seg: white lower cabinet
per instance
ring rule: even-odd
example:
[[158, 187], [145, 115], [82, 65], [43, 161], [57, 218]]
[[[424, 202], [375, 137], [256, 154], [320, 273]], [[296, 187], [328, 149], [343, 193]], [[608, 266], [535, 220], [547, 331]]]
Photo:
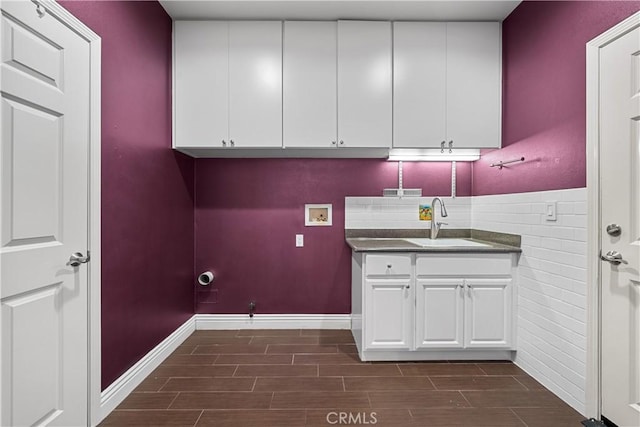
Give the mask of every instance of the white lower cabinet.
[[354, 255], [354, 265], [358, 270], [353, 276], [353, 298], [362, 298], [362, 304], [352, 304], [361, 308], [361, 312], [352, 314], [359, 319], [357, 328], [353, 330], [360, 355], [364, 360], [415, 360], [441, 358], [509, 359], [515, 347], [515, 292], [512, 272], [515, 266], [515, 255], [508, 253], [438, 253], [434, 254], [414, 253], [364, 254]]
[[465, 279], [465, 340], [465, 348], [510, 348], [512, 344], [512, 325], [513, 321], [512, 310], [513, 301], [512, 296], [512, 279]]
[[412, 346], [413, 324], [413, 294], [409, 279], [382, 279], [380, 280], [367, 280], [365, 287], [365, 299], [367, 303], [365, 307], [365, 315], [368, 320], [365, 331], [365, 341], [367, 348], [376, 349], [410, 350]]
[[464, 294], [462, 290], [462, 279], [418, 279], [416, 289], [416, 320], [415, 324], [416, 338], [416, 348], [462, 348], [464, 344], [463, 336], [464, 328], [463, 320], [464, 316]]

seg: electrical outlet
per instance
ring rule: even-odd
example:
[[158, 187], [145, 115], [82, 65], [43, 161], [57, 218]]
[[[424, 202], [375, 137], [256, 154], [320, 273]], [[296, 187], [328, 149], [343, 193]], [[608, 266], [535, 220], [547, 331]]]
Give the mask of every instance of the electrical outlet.
[[304, 245], [304, 238], [303, 234], [296, 234], [296, 247], [303, 247]]

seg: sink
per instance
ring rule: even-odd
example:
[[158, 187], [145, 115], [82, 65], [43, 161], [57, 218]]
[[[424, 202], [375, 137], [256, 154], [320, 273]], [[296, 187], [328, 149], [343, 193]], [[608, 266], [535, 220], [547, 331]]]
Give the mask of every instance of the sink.
[[411, 239], [403, 239], [410, 243], [418, 246], [427, 247], [486, 247], [490, 245], [464, 239], [454, 238], [428, 239], [430, 238], [415, 238]]

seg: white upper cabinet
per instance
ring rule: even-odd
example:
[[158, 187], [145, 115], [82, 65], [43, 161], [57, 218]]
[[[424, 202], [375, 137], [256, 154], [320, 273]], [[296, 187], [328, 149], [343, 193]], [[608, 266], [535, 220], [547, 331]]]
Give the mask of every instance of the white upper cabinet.
[[317, 148], [322, 147], [335, 147], [337, 139], [337, 85], [336, 78], [337, 50], [337, 22], [314, 22], [284, 22], [283, 58], [283, 147]]
[[176, 21], [174, 28], [174, 78], [175, 90], [174, 111], [175, 131], [174, 146], [179, 148], [282, 147], [282, 22], [208, 21]]
[[446, 23], [398, 22], [394, 26], [394, 136], [393, 143], [394, 147], [418, 148], [435, 146], [445, 139], [446, 131]]
[[174, 26], [174, 146], [179, 147], [222, 147], [222, 140], [228, 141], [228, 23], [211, 21], [175, 21]]
[[440, 147], [443, 141], [448, 149], [451, 141], [453, 148], [482, 148], [501, 147], [501, 40], [500, 24], [496, 22], [459, 22], [441, 23], [419, 22], [395, 22], [394, 30], [394, 148], [419, 148]]
[[390, 22], [364, 21], [338, 21], [338, 145], [346, 147], [390, 147], [392, 140], [392, 38]]
[[501, 32], [499, 23], [491, 22], [453, 22], [447, 24], [447, 143], [453, 140], [453, 146], [459, 148], [501, 147]]
[[281, 147], [282, 143], [282, 22], [232, 21], [229, 25], [229, 137], [235, 147]]

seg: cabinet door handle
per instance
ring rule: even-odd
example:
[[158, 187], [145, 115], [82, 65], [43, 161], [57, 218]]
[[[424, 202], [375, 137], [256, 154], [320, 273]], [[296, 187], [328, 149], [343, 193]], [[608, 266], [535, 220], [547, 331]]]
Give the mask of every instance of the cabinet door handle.
[[225, 140], [223, 138], [222, 143], [223, 147], [226, 147], [227, 144]]
[[336, 145], [336, 141], [331, 141], [332, 146], [333, 145]]
[[232, 140], [230, 140], [230, 143], [231, 147], [234, 147], [235, 145], [234, 141]]
[[392, 268], [392, 264], [387, 264], [387, 268], [390, 269]]
[[405, 289], [410, 289], [410, 285], [408, 283], [405, 287]]
[[453, 140], [450, 140], [448, 145], [449, 147], [449, 153], [452, 153], [453, 144]]
[[444, 153], [445, 147], [445, 143], [447, 142], [443, 140], [441, 143], [441, 153]]
[[344, 145], [344, 141], [342, 140], [340, 140], [339, 143], [340, 146], [343, 146]]

